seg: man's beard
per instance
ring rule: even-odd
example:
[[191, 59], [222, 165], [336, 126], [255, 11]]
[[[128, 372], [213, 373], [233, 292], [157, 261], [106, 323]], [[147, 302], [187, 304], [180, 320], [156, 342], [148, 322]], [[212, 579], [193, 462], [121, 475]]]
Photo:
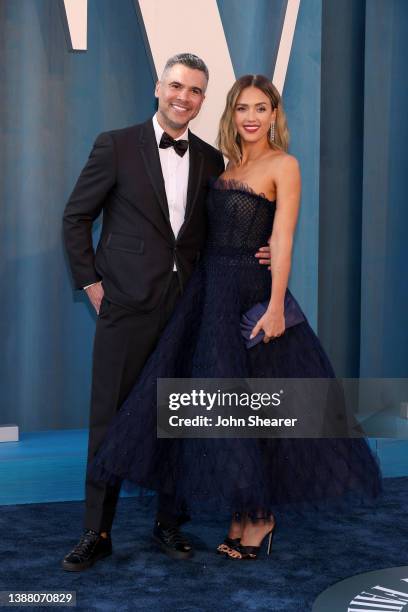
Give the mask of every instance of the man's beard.
[[187, 121], [182, 122], [178, 123], [178, 122], [172, 120], [167, 114], [167, 113], [162, 110], [159, 109], [159, 112], [162, 116], [167, 126], [174, 130], [180, 130], [187, 127], [191, 119]]

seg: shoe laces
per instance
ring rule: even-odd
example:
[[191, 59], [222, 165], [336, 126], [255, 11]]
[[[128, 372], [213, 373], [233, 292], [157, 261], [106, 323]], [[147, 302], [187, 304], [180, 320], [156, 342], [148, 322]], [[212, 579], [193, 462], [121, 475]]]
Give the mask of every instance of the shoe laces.
[[72, 552], [79, 555], [84, 555], [88, 554], [96, 543], [99, 536], [99, 534], [92, 530], [87, 530], [82, 536], [79, 542], [74, 548]]
[[176, 544], [179, 544], [190, 547], [189, 543], [186, 540], [182, 533], [175, 527], [171, 527], [169, 528], [164, 530], [169, 540]]

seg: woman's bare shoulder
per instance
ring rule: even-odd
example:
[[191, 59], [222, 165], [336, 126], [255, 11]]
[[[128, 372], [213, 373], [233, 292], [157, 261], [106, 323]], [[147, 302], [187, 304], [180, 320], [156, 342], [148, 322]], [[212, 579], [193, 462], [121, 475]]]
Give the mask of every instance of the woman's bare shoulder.
[[296, 157], [284, 151], [278, 150], [272, 150], [268, 158], [264, 167], [264, 173], [276, 188], [278, 184], [281, 184], [287, 180], [294, 181], [300, 180], [300, 170], [298, 161]]
[[278, 167], [279, 166], [294, 167], [299, 165], [297, 158], [293, 155], [286, 152], [282, 150], [277, 150], [275, 149], [270, 152], [268, 156], [268, 161], [271, 162]]

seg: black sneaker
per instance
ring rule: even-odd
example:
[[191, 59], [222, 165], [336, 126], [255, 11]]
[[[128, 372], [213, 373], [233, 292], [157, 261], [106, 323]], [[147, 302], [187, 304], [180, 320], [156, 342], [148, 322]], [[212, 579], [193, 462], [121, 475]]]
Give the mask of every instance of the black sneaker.
[[193, 548], [191, 544], [186, 537], [186, 536], [179, 531], [178, 527], [164, 527], [160, 522], [156, 522], [153, 531], [153, 538], [167, 555], [174, 559], [188, 559], [192, 557], [194, 553]]
[[110, 535], [105, 539], [97, 532], [93, 530], [85, 530], [80, 540], [70, 553], [66, 555], [62, 562], [63, 569], [67, 571], [81, 571], [90, 567], [99, 560], [112, 554], [112, 543]]

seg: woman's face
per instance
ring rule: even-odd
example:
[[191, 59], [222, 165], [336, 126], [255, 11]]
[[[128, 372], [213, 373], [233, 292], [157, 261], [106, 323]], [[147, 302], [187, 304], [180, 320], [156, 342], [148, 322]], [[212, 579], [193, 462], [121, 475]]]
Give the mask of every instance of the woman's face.
[[247, 87], [242, 91], [237, 100], [233, 115], [233, 119], [238, 133], [243, 141], [255, 143], [262, 139], [267, 138], [271, 125], [275, 121], [276, 115], [276, 109], [272, 111], [272, 105], [268, 96], [259, 89], [255, 87]]

